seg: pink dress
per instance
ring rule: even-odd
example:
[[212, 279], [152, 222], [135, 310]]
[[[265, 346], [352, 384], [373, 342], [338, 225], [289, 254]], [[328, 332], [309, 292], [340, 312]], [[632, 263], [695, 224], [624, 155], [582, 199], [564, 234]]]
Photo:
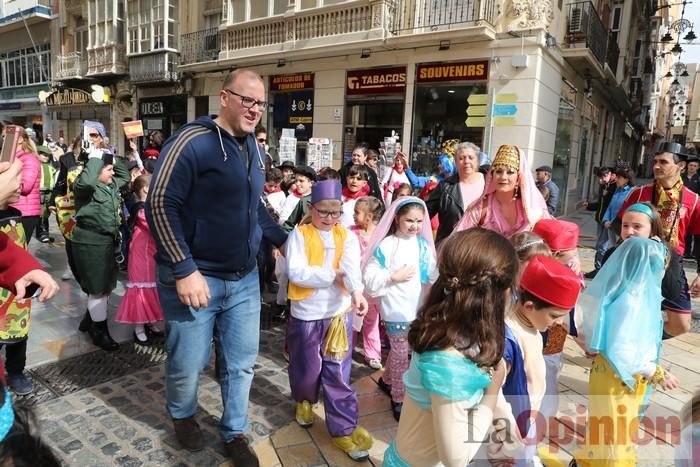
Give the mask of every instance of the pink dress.
[[[371, 297], [365, 294], [365, 297], [368, 303], [368, 309], [367, 313], [364, 317], [362, 326], [363, 344], [363, 348], [366, 361], [375, 360], [381, 360], [381, 341], [379, 325], [380, 317], [380, 299]], [[365, 251], [368, 247], [370, 238], [366, 235], [356, 226], [351, 226], [350, 229], [358, 238], [360, 245], [361, 252], [364, 256]]]
[[130, 324], [140, 324], [153, 323], [164, 319], [157, 292], [156, 284], [155, 261], [156, 245], [147, 223], [144, 210], [139, 208], [129, 248], [128, 275], [127, 289], [118, 310], [115, 321]]

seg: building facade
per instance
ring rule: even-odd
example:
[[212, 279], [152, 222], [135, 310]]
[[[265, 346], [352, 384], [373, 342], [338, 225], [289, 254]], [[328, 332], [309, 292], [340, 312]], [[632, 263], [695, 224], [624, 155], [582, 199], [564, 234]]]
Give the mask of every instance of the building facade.
[[[251, 67], [265, 79], [270, 105], [263, 117], [273, 156], [279, 152], [282, 133], [296, 137], [296, 161], [306, 162], [309, 138], [331, 139], [333, 164], [339, 166], [359, 141], [376, 148], [388, 137], [398, 138], [415, 171], [426, 175], [434, 169], [441, 142], [451, 139], [471, 141], [492, 156], [500, 144], [516, 144], [525, 152], [532, 167], [551, 165], [561, 192], [560, 213], [570, 212], [597, 192], [594, 169], [624, 161], [643, 172], [657, 139], [668, 137], [666, 127], [670, 111], [663, 72], [673, 64], [674, 56], [660, 53], [660, 34], [679, 16], [678, 6], [649, 0], [521, 0], [504, 2], [493, 0], [196, 0], [57, 0], [46, 20], [44, 47], [55, 58], [42, 82], [15, 83], [13, 87], [24, 88], [36, 110], [35, 121], [51, 121], [55, 132], [69, 137], [79, 134], [82, 119], [103, 121], [120, 152], [126, 147], [120, 123], [141, 118], [146, 132], [158, 130], [168, 136], [190, 119], [219, 112], [219, 92], [224, 77], [232, 68]], [[40, 106], [26, 87], [43, 85], [44, 106]], [[42, 54], [41, 45], [31, 52]]]
[[560, 212], [569, 212], [595, 192], [593, 168], [625, 160], [636, 167], [641, 157], [644, 114], [650, 105], [642, 99], [649, 47], [643, 45], [654, 26], [651, 2], [600, 0], [594, 2], [528, 1], [380, 0], [227, 0], [200, 2], [181, 11], [180, 71], [188, 93], [188, 118], [218, 111], [218, 93], [225, 73], [236, 67], [252, 67], [265, 78], [271, 104], [264, 118], [273, 154], [283, 129], [292, 131], [298, 143], [297, 161], [304, 161], [305, 145], [310, 137], [328, 138], [334, 142], [334, 163], [338, 166], [356, 142], [365, 141], [375, 148], [387, 137], [397, 134], [416, 172], [428, 173], [434, 169], [441, 141], [454, 138], [474, 142], [491, 156], [500, 144], [515, 144], [523, 149], [533, 167], [545, 164], [554, 166], [554, 178], [563, 190]]
[[26, 127], [31, 127], [40, 134], [51, 130], [47, 112], [41, 106], [37, 97], [39, 92], [49, 92], [51, 80], [51, 19], [53, 12], [51, 2], [44, 0], [2, 0], [0, 4], [0, 35], [3, 39], [0, 43], [0, 120]]

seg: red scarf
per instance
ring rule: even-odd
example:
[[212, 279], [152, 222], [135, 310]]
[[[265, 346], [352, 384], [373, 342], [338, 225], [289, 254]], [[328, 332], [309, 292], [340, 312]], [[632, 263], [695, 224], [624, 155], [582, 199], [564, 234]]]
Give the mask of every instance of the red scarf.
[[302, 193], [295, 187], [294, 189], [289, 192], [299, 199], [300, 199], [304, 197], [306, 195]]
[[370, 193], [370, 188], [368, 183], [362, 189], [355, 193], [351, 192], [347, 186], [342, 189], [343, 198], [343, 202], [347, 202], [351, 199], [357, 199], [361, 197], [366, 196]]
[[264, 193], [270, 195], [268, 194], [276, 193], [281, 191], [281, 188], [278, 184], [273, 190], [269, 190], [267, 185], [265, 183], [264, 188]]

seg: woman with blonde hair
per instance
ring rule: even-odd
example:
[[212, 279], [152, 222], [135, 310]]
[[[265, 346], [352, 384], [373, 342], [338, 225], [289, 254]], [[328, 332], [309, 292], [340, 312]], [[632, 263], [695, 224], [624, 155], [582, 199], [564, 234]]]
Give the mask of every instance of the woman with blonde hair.
[[29, 243], [35, 229], [39, 223], [41, 214], [41, 195], [40, 191], [41, 171], [41, 163], [38, 158], [36, 146], [26, 129], [22, 129], [20, 140], [16, 152], [16, 158], [22, 162], [22, 186], [19, 200], [10, 206], [17, 209], [21, 212], [21, 221], [24, 228], [27, 243]]

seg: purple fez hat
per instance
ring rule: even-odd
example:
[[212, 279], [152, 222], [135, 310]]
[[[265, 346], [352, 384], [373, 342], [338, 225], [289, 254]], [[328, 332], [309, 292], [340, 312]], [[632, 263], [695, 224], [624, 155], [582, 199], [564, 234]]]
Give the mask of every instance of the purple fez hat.
[[311, 202], [312, 204], [324, 200], [335, 200], [342, 201], [342, 192], [341, 183], [337, 180], [325, 180], [314, 183], [312, 187]]

